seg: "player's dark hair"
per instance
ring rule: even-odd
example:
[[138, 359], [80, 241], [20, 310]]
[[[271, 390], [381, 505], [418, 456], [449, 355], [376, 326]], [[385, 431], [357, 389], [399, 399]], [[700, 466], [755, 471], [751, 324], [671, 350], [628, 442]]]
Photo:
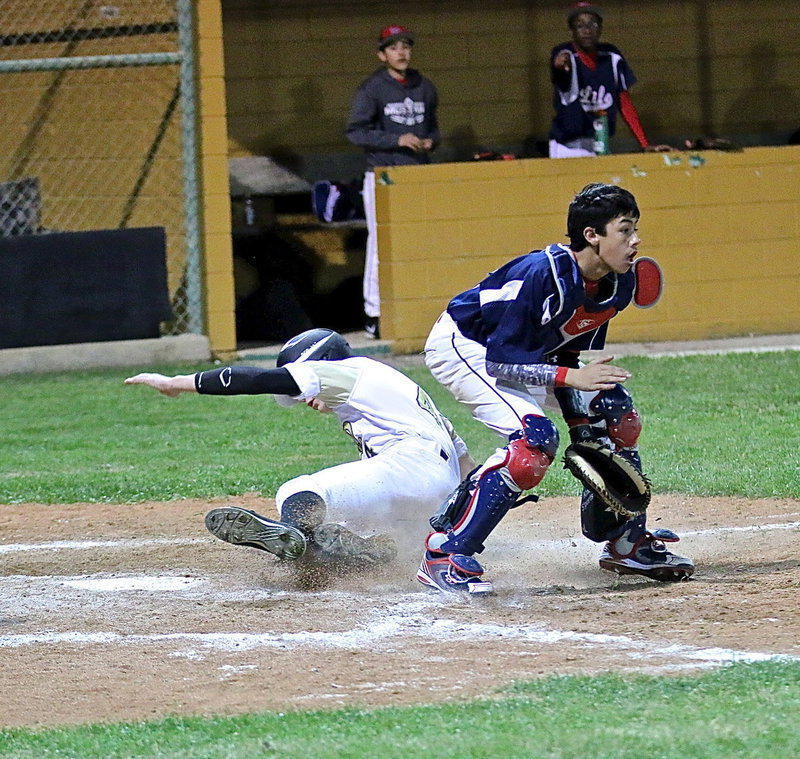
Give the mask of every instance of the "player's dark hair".
[[639, 219], [640, 213], [635, 198], [629, 191], [618, 186], [601, 183], [593, 183], [586, 186], [575, 196], [568, 209], [567, 232], [572, 250], [580, 251], [588, 245], [583, 232], [588, 227], [592, 227], [599, 235], [606, 235], [606, 225], [614, 219], [624, 215]]

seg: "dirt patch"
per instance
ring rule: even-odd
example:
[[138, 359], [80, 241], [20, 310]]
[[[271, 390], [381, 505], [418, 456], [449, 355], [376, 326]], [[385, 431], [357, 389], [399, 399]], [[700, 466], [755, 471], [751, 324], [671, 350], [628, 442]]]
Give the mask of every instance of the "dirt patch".
[[[672, 672], [734, 660], [800, 654], [796, 633], [800, 615], [796, 602], [800, 573], [797, 547], [800, 501], [678, 498], [660, 496], [651, 505], [651, 527], [668, 526], [684, 535], [679, 549], [696, 560], [699, 569], [691, 582], [663, 585], [640, 578], [619, 578], [596, 567], [599, 547], [580, 537], [575, 498], [553, 499], [512, 511], [494, 534], [482, 558], [498, 591], [492, 597], [463, 599], [429, 593], [414, 580], [420, 544], [404, 546], [396, 562], [370, 574], [331, 578], [315, 591], [301, 590], [293, 568], [262, 552], [223, 544], [204, 531], [203, 514], [221, 502], [184, 501], [127, 505], [0, 505], [0, 697], [2, 726], [45, 725], [154, 718], [159, 716], [434, 702], [489, 694], [512, 681], [551, 673], [592, 672], [617, 669]], [[229, 501], [275, 516], [273, 502], [253, 496]]]

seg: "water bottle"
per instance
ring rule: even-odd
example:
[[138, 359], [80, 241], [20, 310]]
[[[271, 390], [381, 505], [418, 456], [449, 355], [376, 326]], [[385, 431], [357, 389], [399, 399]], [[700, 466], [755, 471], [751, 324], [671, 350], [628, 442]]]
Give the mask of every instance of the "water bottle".
[[245, 200], [244, 207], [244, 212], [245, 222], [246, 226], [251, 227], [255, 225], [255, 210], [252, 198], [248, 196]]
[[593, 123], [594, 133], [594, 153], [597, 155], [606, 155], [610, 153], [609, 144], [609, 140], [608, 117], [606, 111], [602, 110], [594, 113]]

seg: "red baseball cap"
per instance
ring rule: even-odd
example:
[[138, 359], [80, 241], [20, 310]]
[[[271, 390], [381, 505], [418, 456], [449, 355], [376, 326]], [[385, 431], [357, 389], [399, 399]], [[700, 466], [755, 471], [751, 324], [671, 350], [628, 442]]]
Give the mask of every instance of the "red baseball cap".
[[567, 20], [570, 25], [574, 17], [580, 14], [585, 13], [594, 14], [602, 23], [603, 17], [603, 13], [601, 8], [590, 2], [581, 1], [574, 4], [567, 12]]
[[390, 25], [385, 27], [381, 30], [378, 42], [378, 49], [382, 50], [389, 45], [399, 40], [406, 40], [410, 45], [414, 45], [414, 35], [408, 28], [398, 25]]

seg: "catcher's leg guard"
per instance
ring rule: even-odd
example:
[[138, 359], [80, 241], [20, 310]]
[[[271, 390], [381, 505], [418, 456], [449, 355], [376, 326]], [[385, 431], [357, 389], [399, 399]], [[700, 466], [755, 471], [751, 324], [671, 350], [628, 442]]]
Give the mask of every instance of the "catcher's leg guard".
[[558, 446], [558, 431], [550, 420], [545, 417], [526, 416], [523, 420], [524, 430], [513, 433], [508, 446], [495, 452], [478, 472], [468, 498], [464, 498], [460, 513], [452, 515], [453, 528], [446, 532], [434, 532], [428, 539], [428, 549], [434, 552], [471, 555], [483, 551], [483, 542], [515, 503], [521, 492], [532, 488], [541, 481], [553, 459]]
[[[642, 428], [641, 419], [633, 404], [632, 396], [620, 383], [612, 389], [599, 392], [588, 405], [592, 414], [590, 421], [600, 437], [607, 436], [618, 454], [629, 461], [641, 473], [642, 469], [641, 460], [636, 445]], [[596, 542], [612, 540], [623, 534], [636, 520], [627, 520], [621, 515], [606, 508], [590, 490], [584, 489], [581, 500], [581, 523], [584, 536]], [[643, 516], [636, 519], [641, 519], [643, 531], [644, 520]]]
[[[622, 515], [606, 507], [591, 490], [584, 487], [581, 498], [581, 522], [582, 532], [585, 537], [595, 542], [601, 542], [618, 538], [635, 520], [628, 520]], [[638, 471], [642, 472], [639, 454], [636, 450], [617, 450], [618, 454], [629, 461]], [[641, 519], [644, 525], [644, 514], [635, 519]]]
[[[471, 555], [482, 551], [484, 547], [483, 542], [515, 502], [521, 490], [513, 486], [507, 471], [507, 463], [511, 452], [507, 449], [502, 449], [486, 463], [492, 467], [484, 472], [477, 479], [466, 509], [452, 530], [447, 533], [441, 532], [430, 534], [427, 545], [433, 552]], [[496, 463], [492, 460], [502, 456], [502, 460]]]
[[[597, 543], [601, 543], [606, 540], [613, 540], [621, 535], [635, 520], [627, 520], [623, 515], [611, 510], [588, 488], [584, 488], [581, 497], [581, 531], [585, 537]], [[638, 451], [623, 451], [616, 451], [621, 456], [629, 461], [641, 472], [642, 466]], [[644, 513], [635, 519], [641, 519], [644, 526]]]
[[438, 511], [430, 518], [429, 523], [435, 532], [449, 532], [464, 512], [474, 491], [478, 473], [480, 468], [475, 467], [440, 506]]
[[547, 468], [554, 458], [559, 444], [559, 434], [557, 428], [547, 417], [527, 415], [522, 418], [523, 427], [522, 431], [518, 431], [509, 436], [510, 441], [509, 448], [516, 444], [521, 449], [523, 438], [525, 449], [529, 452], [535, 451], [540, 455], [533, 455], [527, 453], [514, 459], [509, 466], [509, 472], [517, 485], [523, 490], [530, 489], [540, 482], [546, 472]]
[[641, 432], [642, 425], [640, 416], [634, 407], [632, 396], [621, 384], [617, 384], [613, 389], [601, 391], [593, 398], [589, 405], [589, 409], [593, 415], [590, 419], [591, 423], [604, 422], [606, 429], [606, 433], [618, 450], [635, 448]]

